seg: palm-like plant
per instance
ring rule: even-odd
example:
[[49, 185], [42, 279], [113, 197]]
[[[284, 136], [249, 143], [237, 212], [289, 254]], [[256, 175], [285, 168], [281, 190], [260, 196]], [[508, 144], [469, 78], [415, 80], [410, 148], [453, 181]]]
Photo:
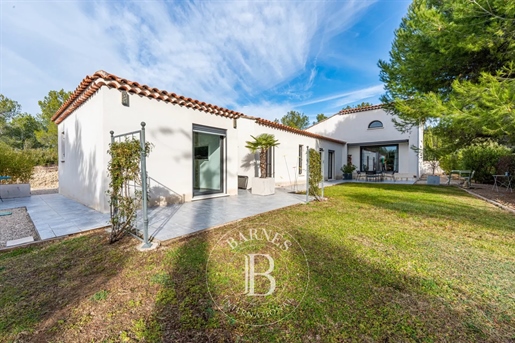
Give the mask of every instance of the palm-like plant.
[[254, 153], [258, 150], [260, 153], [260, 177], [264, 178], [268, 177], [267, 173], [266, 162], [266, 154], [269, 148], [277, 146], [280, 144], [273, 134], [264, 133], [256, 137], [250, 135], [255, 141], [246, 141], [246, 147]]

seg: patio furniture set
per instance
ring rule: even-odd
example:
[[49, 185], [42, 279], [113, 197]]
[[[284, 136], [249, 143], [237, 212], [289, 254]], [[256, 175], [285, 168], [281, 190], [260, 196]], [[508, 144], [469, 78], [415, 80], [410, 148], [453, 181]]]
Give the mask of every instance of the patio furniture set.
[[492, 188], [492, 190], [496, 189], [498, 193], [499, 191], [499, 186], [504, 187], [502, 186], [506, 187], [506, 191], [510, 190], [512, 193], [513, 191], [512, 185], [513, 181], [513, 176], [507, 173], [503, 175], [492, 175], [494, 179], [494, 184]]
[[380, 171], [366, 171], [364, 172], [358, 171], [357, 170], [356, 175], [357, 173], [356, 180], [364, 179], [363, 180], [367, 181], [371, 181], [375, 182], [384, 181], [387, 179], [391, 179], [395, 182], [396, 181], [395, 172], [391, 171], [392, 172]]
[[[500, 175], [493, 175], [494, 183], [491, 189], [499, 192], [499, 187], [505, 187], [507, 191], [513, 192], [514, 179], [513, 176], [507, 173]], [[453, 174], [457, 175], [461, 185], [466, 188], [470, 187], [471, 181], [474, 175], [475, 171], [467, 170], [451, 170], [451, 172], [445, 176], [448, 178], [447, 185], [450, 185], [452, 178]]]

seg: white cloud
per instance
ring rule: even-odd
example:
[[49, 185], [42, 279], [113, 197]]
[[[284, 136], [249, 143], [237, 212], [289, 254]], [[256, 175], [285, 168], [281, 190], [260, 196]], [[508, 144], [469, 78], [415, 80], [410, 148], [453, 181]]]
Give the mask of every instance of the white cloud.
[[[307, 70], [311, 72], [303, 87], [295, 88], [302, 92], [309, 89], [317, 75], [316, 62], [309, 63], [310, 58], [314, 58], [323, 42], [347, 29], [373, 1], [356, 1], [343, 2], [225, 1], [126, 2], [20, 2], [12, 9], [12, 3], [3, 2], [0, 29], [3, 41], [1, 86], [0, 92], [22, 103], [25, 109], [33, 113], [37, 112], [36, 100], [42, 98], [51, 89], [74, 89], [83, 77], [100, 69], [146, 84], [241, 111], [265, 109], [272, 112], [289, 107], [285, 105], [274, 105], [259, 97], [263, 92], [288, 82]], [[260, 115], [272, 119], [269, 115]]]
[[285, 115], [289, 111], [293, 108], [291, 104], [287, 103], [280, 104], [276, 103], [268, 102], [262, 102], [254, 104], [243, 106], [239, 108], [239, 111], [247, 115], [251, 116], [258, 117], [270, 120], [279, 119]]
[[321, 103], [330, 102], [326, 107], [340, 107], [344, 105], [350, 104], [359, 100], [364, 100], [375, 97], [383, 93], [384, 91], [383, 85], [375, 85], [367, 88], [356, 90], [349, 92], [344, 92], [318, 98], [313, 99], [297, 104], [298, 107], [303, 106]]

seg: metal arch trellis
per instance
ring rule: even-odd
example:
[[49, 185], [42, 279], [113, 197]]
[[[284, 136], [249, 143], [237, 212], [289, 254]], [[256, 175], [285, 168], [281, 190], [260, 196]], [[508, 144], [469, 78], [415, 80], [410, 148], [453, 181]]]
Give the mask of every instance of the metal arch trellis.
[[[143, 244], [141, 247], [142, 249], [149, 248], [153, 245], [149, 242], [148, 225], [148, 192], [147, 185], [148, 183], [146, 165], [146, 150], [145, 129], [146, 123], [141, 121], [141, 129], [139, 130], [117, 135], [114, 135], [114, 131], [110, 131], [111, 139], [111, 144], [113, 144], [117, 138], [119, 142], [122, 138], [131, 136], [132, 137], [139, 135], [140, 145], [140, 161], [141, 165], [140, 170], [141, 175], [142, 201], [143, 225]], [[113, 213], [118, 210], [115, 208], [111, 210], [111, 216], [113, 216]]]

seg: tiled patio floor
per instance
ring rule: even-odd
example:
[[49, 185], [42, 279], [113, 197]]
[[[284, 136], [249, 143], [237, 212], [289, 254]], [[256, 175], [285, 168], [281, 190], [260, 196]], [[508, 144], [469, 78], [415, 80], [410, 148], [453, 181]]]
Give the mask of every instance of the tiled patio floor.
[[[277, 189], [275, 195], [263, 196], [252, 195], [249, 191], [243, 190], [239, 190], [238, 196], [229, 196], [190, 202], [181, 204], [163, 207], [157, 207], [149, 209], [149, 235], [159, 240], [168, 240], [240, 219], [296, 204], [303, 203], [306, 196], [289, 193], [283, 190]], [[138, 228], [142, 229], [141, 215], [138, 221]]]
[[103, 214], [67, 198], [59, 194], [48, 194], [44, 195], [33, 195], [30, 197], [10, 199], [4, 199], [0, 204], [0, 210], [9, 208], [22, 207], [26, 207], [29, 214], [41, 238], [44, 239], [67, 235], [106, 226], [109, 219], [109, 214]]
[[[290, 193], [295, 189], [300, 192], [304, 187], [300, 184], [294, 187], [276, 188], [275, 195], [265, 196], [252, 195], [248, 190], [239, 190], [238, 196], [221, 197], [196, 201], [164, 207], [149, 208], [149, 235], [158, 240], [168, 240], [255, 215], [305, 202], [305, 195]], [[29, 214], [42, 240], [43, 239], [62, 236], [107, 226], [109, 215], [94, 210], [59, 194], [48, 194], [44, 195], [35, 195], [26, 198], [6, 199], [0, 203], [0, 210], [9, 208], [26, 207]], [[358, 181], [333, 180], [325, 183], [326, 187], [342, 183], [353, 183]], [[398, 181], [396, 182], [383, 182], [381, 183], [413, 184], [413, 181]], [[142, 228], [141, 216], [138, 216], [137, 227]]]

